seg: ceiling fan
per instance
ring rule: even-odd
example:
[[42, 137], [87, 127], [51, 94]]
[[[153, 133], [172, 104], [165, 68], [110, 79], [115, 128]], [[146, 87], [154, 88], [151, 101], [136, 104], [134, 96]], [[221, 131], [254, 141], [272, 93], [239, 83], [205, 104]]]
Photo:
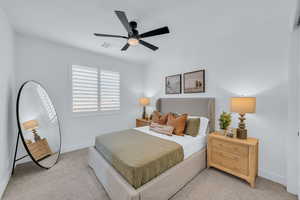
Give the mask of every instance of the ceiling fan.
[[128, 36], [114, 35], [106, 34], [94, 33], [95, 36], [107, 37], [122, 38], [126, 39], [127, 41], [126, 45], [120, 50], [123, 51], [127, 50], [130, 46], [134, 46], [140, 44], [153, 50], [154, 51], [158, 49], [159, 48], [141, 39], [143, 38], [155, 36], [169, 33], [169, 30], [167, 26], [160, 28], [147, 32], [141, 34], [140, 35], [137, 29], [137, 22], [133, 21], [128, 22], [127, 16], [126, 15], [124, 11], [115, 11], [115, 13], [125, 28], [128, 33]]

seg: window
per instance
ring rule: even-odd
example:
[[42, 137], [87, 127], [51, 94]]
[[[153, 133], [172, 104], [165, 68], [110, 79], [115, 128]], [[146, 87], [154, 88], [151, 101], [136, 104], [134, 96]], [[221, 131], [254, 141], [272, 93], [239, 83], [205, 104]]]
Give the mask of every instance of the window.
[[51, 123], [55, 123], [57, 120], [57, 116], [53, 105], [48, 95], [44, 89], [39, 85], [38, 86], [37, 90], [41, 100], [42, 100], [43, 105], [47, 112], [49, 119]]
[[98, 111], [98, 104], [99, 100], [98, 95], [98, 72], [97, 68], [86, 67], [73, 65], [72, 68], [72, 98], [73, 112], [89, 112]]
[[96, 112], [98, 111], [103, 112], [120, 111], [120, 76], [119, 72], [108, 71], [104, 70], [100, 70], [99, 74], [97, 68], [88, 67], [73, 65], [72, 68], [72, 106], [73, 112]]
[[107, 71], [101, 70], [100, 75], [100, 111], [115, 111], [120, 110], [120, 76], [119, 72]]

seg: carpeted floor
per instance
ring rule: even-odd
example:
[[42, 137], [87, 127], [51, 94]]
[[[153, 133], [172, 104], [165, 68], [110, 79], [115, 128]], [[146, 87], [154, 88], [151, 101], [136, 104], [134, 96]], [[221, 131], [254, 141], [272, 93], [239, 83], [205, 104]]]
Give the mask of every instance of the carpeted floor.
[[[17, 166], [15, 174], [10, 181], [4, 195], [4, 200], [109, 200], [109, 198], [101, 185], [96, 178], [93, 172], [87, 165], [87, 148], [62, 155], [59, 163], [49, 170], [43, 170], [30, 163]], [[256, 189], [250, 188], [248, 184], [239, 179], [214, 169], [206, 169], [197, 176], [179, 192], [173, 196], [172, 200], [297, 200], [296, 196], [287, 193], [282, 185], [277, 184], [262, 178], [258, 178], [256, 183], [257, 185]]]

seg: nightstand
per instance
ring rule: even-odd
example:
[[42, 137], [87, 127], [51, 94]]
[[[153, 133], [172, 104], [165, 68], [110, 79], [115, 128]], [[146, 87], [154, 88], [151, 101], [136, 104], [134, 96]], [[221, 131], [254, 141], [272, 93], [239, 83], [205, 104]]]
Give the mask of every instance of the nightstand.
[[151, 122], [150, 120], [142, 119], [143, 118], [140, 118], [136, 119], [136, 127], [149, 126]]
[[28, 148], [35, 160], [39, 161], [48, 156], [51, 156], [52, 154], [52, 152], [48, 144], [47, 139], [43, 138], [35, 142], [28, 140], [26, 142]]
[[227, 137], [215, 132], [216, 133], [212, 133], [208, 136], [207, 155], [208, 163], [208, 167], [213, 167], [241, 178], [245, 180], [250, 183], [251, 187], [255, 187], [255, 180], [258, 173], [258, 146], [259, 144], [258, 139], [253, 138], [241, 139]]

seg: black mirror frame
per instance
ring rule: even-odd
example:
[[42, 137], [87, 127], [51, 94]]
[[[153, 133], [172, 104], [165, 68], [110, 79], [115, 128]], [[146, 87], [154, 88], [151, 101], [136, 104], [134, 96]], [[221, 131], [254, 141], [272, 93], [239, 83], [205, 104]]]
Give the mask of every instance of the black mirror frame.
[[[55, 162], [52, 166], [48, 167], [46, 167], [42, 165], [36, 160], [35, 160], [33, 156], [29, 150], [26, 144], [25, 139], [23, 135], [22, 130], [20, 123], [19, 114], [19, 101], [21, 96], [22, 90], [25, 86], [27, 84], [31, 82], [35, 83], [39, 85], [47, 92], [47, 90], [45, 88], [42, 84], [38, 82], [33, 80], [30, 80], [23, 83], [18, 92], [18, 94], [16, 104], [16, 112], [18, 128], [18, 133], [21, 137], [21, 139], [26, 150], [28, 154], [34, 163], [40, 167], [45, 169], [49, 169], [55, 165], [59, 160], [61, 152], [61, 145], [62, 141], [61, 138], [61, 134], [60, 121], [54, 105], [53, 106], [54, 110], [56, 114], [58, 124], [59, 134], [60, 143], [59, 146], [58, 156]], [[53, 103], [51, 99], [53, 99], [49, 96], [48, 92], [47, 94], [50, 98], [52, 105]], [[16, 152], [18, 147], [19, 146], [16, 146]]]

